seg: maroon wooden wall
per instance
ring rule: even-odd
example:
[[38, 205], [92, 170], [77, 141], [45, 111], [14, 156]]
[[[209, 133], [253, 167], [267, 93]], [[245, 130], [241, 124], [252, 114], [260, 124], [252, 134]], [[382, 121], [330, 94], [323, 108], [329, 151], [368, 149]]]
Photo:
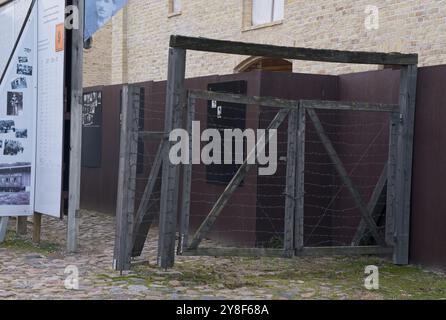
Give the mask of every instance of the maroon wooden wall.
[[[446, 268], [446, 193], [444, 185], [446, 180], [446, 120], [446, 66], [419, 68], [415, 130], [412, 196], [410, 260], [413, 263]], [[321, 98], [347, 100], [394, 103], [398, 102], [399, 70], [383, 70], [356, 74], [342, 75], [333, 80], [313, 80], [317, 79], [331, 79], [331, 77], [316, 76], [312, 81], [310, 77], [286, 74], [267, 74], [261, 77], [258, 73], [224, 76], [213, 76], [187, 80], [188, 87], [206, 89], [207, 84], [222, 81], [249, 79], [248, 95], [269, 95], [287, 98], [300, 97], [299, 90], [311, 90], [303, 95], [314, 99], [321, 93]], [[103, 159], [101, 168], [82, 168], [81, 208], [115, 214], [119, 145], [119, 124], [120, 86], [103, 87]], [[149, 111], [145, 115], [145, 129], [161, 131], [164, 123], [165, 82], [149, 82], [142, 85], [146, 88], [145, 104]], [[245, 210], [239, 213], [239, 220], [233, 218], [234, 213], [227, 209], [215, 227], [214, 234], [218, 235], [220, 230], [234, 230], [243, 222], [243, 229], [253, 229], [252, 235], [263, 230], [265, 226], [249, 222], [259, 213], [254, 210]], [[192, 226], [196, 227], [211, 206], [203, 204], [209, 200], [214, 200], [223, 189], [218, 186], [197, 185], [193, 189], [193, 198], [196, 206], [192, 213]], [[246, 117], [254, 120], [257, 116], [257, 123], [247, 123], [247, 127], [255, 128], [264, 124], [273, 114], [267, 110], [260, 112], [253, 106], [247, 109], [254, 111]], [[234, 198], [235, 203], [248, 203], [250, 207], [256, 202], [256, 191], [261, 195], [267, 193], [261, 187], [243, 192], [244, 197]], [[255, 236], [236, 236], [231, 240], [251, 244], [255, 241]], [[374, 122], [385, 121], [382, 116], [368, 114], [364, 118]], [[149, 143], [145, 148], [150, 156], [153, 156], [156, 143]], [[366, 142], [366, 136], [357, 135], [349, 143]], [[332, 83], [326, 92], [313, 83]], [[321, 224], [333, 227], [340, 226], [332, 219]], [[341, 222], [351, 226], [357, 224], [357, 218]], [[139, 177], [145, 178], [150, 167], [149, 163]], [[196, 106], [201, 113], [205, 109], [205, 103], [201, 102]], [[355, 118], [343, 117], [344, 124], [350, 124]], [[202, 168], [196, 166], [194, 175], [195, 179]], [[339, 202], [337, 206], [346, 207], [349, 203]], [[387, 136], [383, 135], [378, 141], [384, 141]], [[364, 197], [370, 194], [370, 190], [364, 192]], [[212, 194], [208, 200], [202, 192], [206, 190], [206, 197]], [[314, 224], [306, 218], [306, 224]], [[377, 149], [372, 152], [377, 154], [381, 152]], [[373, 184], [372, 178], [367, 184]], [[340, 144], [335, 147], [342, 149]], [[228, 240], [227, 236], [220, 239]]]

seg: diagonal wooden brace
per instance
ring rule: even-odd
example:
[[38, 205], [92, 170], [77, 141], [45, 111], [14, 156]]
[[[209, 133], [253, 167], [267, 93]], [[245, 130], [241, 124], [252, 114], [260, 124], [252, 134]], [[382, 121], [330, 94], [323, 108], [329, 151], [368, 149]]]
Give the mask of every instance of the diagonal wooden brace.
[[334, 164], [343, 182], [349, 190], [353, 197], [356, 204], [359, 208], [360, 212], [370, 231], [373, 237], [380, 246], [386, 246], [386, 242], [380, 235], [376, 224], [370, 212], [366, 206], [359, 191], [354, 185], [346, 170], [343, 165], [332, 144], [325, 132], [319, 119], [314, 109], [307, 108], [307, 112], [313, 122], [318, 135], [320, 138], [330, 158]]
[[[227, 203], [239, 185], [244, 179], [249, 171], [254, 165], [248, 164], [247, 160], [245, 160], [236, 173], [230, 182], [213, 207], [208, 215], [198, 229], [195, 234], [193, 238], [189, 247], [190, 251], [191, 250], [197, 249], [204, 236], [208, 233], [211, 228]], [[282, 123], [289, 113], [289, 109], [281, 109], [277, 114], [270, 124], [267, 130], [277, 129]], [[269, 138], [264, 138], [268, 143]], [[251, 155], [250, 153], [247, 157], [248, 160]], [[255, 152], [255, 149], [250, 152]]]

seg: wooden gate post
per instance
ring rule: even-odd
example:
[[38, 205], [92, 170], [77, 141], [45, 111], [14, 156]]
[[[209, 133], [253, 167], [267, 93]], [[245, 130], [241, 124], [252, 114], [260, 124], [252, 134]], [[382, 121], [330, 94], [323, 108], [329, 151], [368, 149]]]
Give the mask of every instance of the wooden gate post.
[[294, 253], [294, 218], [296, 202], [296, 173], [297, 151], [297, 141], [298, 119], [298, 115], [299, 109], [294, 109], [289, 114], [288, 128], [287, 141], [287, 155], [286, 162], [287, 160], [286, 175], [286, 190], [285, 192], [286, 196], [285, 203], [284, 248], [284, 252], [286, 256], [292, 256]]
[[[163, 159], [160, 210], [158, 253], [158, 265], [165, 269], [173, 267], [175, 258], [175, 249], [177, 222], [180, 166], [173, 165], [169, 159], [170, 148], [174, 143], [169, 141], [164, 151]], [[185, 91], [184, 86], [186, 58], [186, 50], [175, 48], [169, 48], [169, 55], [166, 100], [165, 121], [164, 131], [168, 136], [172, 130], [181, 126], [182, 114], [185, 101]]]
[[417, 65], [408, 65], [401, 68], [400, 85], [400, 111], [399, 134], [397, 145], [398, 155], [396, 175], [395, 179], [396, 181], [396, 201], [394, 235], [395, 240], [394, 253], [393, 259], [395, 264], [401, 265], [405, 265], [409, 263], [409, 240], [410, 226], [411, 194], [412, 171], [413, 149], [414, 123], [416, 98], [417, 76]]
[[120, 159], [118, 175], [117, 209], [116, 216], [116, 230], [114, 260], [113, 266], [115, 270], [121, 271], [130, 269], [131, 265], [131, 255], [133, 243], [133, 229], [135, 198], [136, 175], [138, 144], [139, 122], [140, 91], [137, 87], [125, 85], [122, 91], [122, 119], [120, 145]]
[[184, 250], [186, 250], [189, 242], [188, 237], [189, 228], [190, 212], [191, 191], [192, 183], [192, 125], [195, 118], [195, 109], [196, 99], [194, 98], [188, 97], [187, 108], [187, 113], [186, 126], [189, 136], [189, 164], [183, 165], [183, 181], [181, 212], [180, 240], [177, 252], [178, 254], [182, 254]]
[[303, 250], [304, 244], [304, 204], [305, 190], [304, 186], [305, 174], [305, 151], [306, 129], [306, 111], [304, 107], [299, 103], [298, 123], [297, 142], [296, 185], [296, 202], [294, 222], [295, 226], [294, 229], [295, 235], [294, 244], [294, 248], [296, 252]]

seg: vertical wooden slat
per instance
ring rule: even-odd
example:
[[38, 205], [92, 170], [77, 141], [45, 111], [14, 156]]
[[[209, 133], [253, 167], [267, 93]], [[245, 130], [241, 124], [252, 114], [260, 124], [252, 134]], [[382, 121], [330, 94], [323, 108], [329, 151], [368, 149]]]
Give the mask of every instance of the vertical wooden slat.
[[78, 8], [79, 16], [79, 28], [72, 30], [71, 68], [71, 106], [70, 129], [70, 149], [69, 172], [69, 190], [67, 240], [67, 251], [72, 253], [76, 251], [78, 246], [79, 220], [80, 192], [81, 160], [82, 124], [82, 112], [83, 72], [83, 44], [84, 22], [84, 1], [78, 0], [73, 0], [73, 5]]
[[398, 136], [400, 117], [400, 113], [391, 113], [389, 127], [390, 125], [389, 142], [389, 155], [388, 166], [387, 189], [386, 214], [386, 243], [390, 246], [394, 246], [395, 228], [394, 230], [395, 223], [394, 218], [395, 220], [396, 199], [395, 201], [396, 193], [396, 176], [398, 152]]
[[[175, 248], [178, 204], [179, 166], [172, 165], [169, 159], [169, 151], [173, 143], [169, 142], [163, 157], [160, 214], [159, 230], [158, 253], [158, 265], [162, 268], [169, 268], [173, 267], [175, 256]], [[175, 128], [181, 127], [181, 120], [182, 106], [184, 102], [185, 93], [184, 86], [185, 73], [186, 53], [185, 49], [170, 48], [169, 53], [167, 85], [166, 101], [165, 124], [164, 131], [168, 134]]]
[[183, 178], [182, 202], [181, 213], [181, 222], [180, 241], [178, 253], [181, 254], [187, 248], [188, 244], [189, 221], [190, 217], [190, 202], [192, 182], [192, 138], [192, 123], [195, 118], [195, 107], [196, 99], [189, 97], [187, 107], [187, 121], [186, 125], [187, 131], [189, 135], [189, 163], [184, 165]]
[[297, 150], [297, 141], [298, 119], [298, 109], [290, 111], [289, 116], [287, 141], [287, 151], [286, 184], [286, 192], [285, 190], [286, 198], [285, 202], [284, 237], [284, 245], [285, 255], [291, 255], [294, 248], [294, 218], [296, 202], [296, 172]]
[[396, 193], [395, 230], [394, 263], [400, 265], [405, 265], [409, 263], [409, 244], [410, 222], [411, 196], [412, 167], [413, 151], [414, 118], [415, 113], [417, 74], [417, 65], [409, 65], [401, 69], [400, 86], [400, 109], [401, 115], [399, 128], [398, 151], [398, 156], [396, 176]]
[[120, 159], [118, 175], [118, 185], [117, 202], [114, 265], [115, 269], [121, 271], [130, 269], [130, 262], [133, 243], [133, 239], [132, 235], [133, 231], [134, 209], [136, 178], [137, 157], [138, 145], [139, 117], [139, 89], [135, 87], [125, 85], [122, 91], [122, 120], [120, 146]]
[[304, 209], [305, 189], [304, 185], [305, 177], [305, 154], [306, 120], [306, 113], [305, 109], [300, 104], [299, 108], [298, 119], [297, 148], [297, 155], [296, 184], [297, 188], [296, 197], [296, 203], [294, 223], [295, 240], [294, 247], [296, 251], [302, 251], [304, 244]]

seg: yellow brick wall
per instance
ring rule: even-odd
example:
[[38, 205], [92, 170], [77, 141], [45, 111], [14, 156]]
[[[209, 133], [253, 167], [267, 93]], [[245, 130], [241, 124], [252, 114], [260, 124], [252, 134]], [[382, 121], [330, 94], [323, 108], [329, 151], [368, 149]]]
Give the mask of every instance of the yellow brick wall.
[[[130, 0], [127, 8], [117, 16], [102, 30], [94, 36], [92, 49], [85, 51], [85, 85], [112, 84], [165, 79], [169, 36], [175, 34], [291, 46], [348, 50], [420, 53], [420, 66], [446, 64], [446, 0], [340, 0], [336, 1], [324, 0], [286, 0], [284, 22], [268, 27], [255, 29], [246, 28], [247, 20], [245, 14], [248, 0], [182, 0], [182, 13], [169, 18], [168, 11], [168, 0]], [[235, 67], [247, 57], [196, 52], [188, 52], [187, 77], [214, 74], [223, 74], [232, 73]], [[293, 61], [293, 71], [300, 72], [337, 74], [378, 68], [375, 66], [361, 66]], [[380, 26], [378, 30], [366, 30], [364, 23], [367, 16], [365, 9], [367, 5], [376, 5], [379, 9]]]

